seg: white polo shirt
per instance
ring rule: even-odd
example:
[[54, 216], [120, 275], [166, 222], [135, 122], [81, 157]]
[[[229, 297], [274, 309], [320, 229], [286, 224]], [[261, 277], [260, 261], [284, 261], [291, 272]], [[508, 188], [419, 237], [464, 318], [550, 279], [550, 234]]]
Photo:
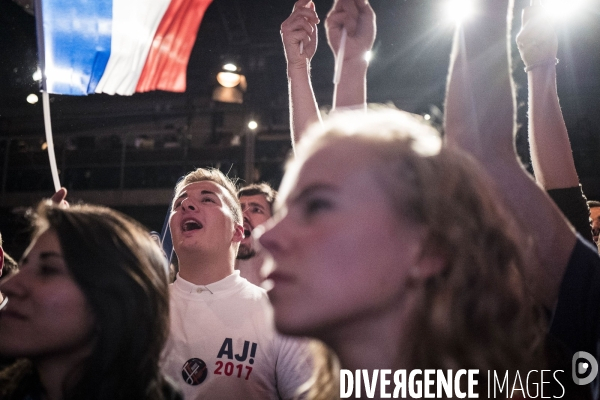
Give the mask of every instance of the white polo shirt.
[[182, 390], [186, 400], [207, 399], [292, 399], [298, 397], [297, 388], [310, 379], [311, 369], [308, 341], [282, 336], [276, 332], [273, 323], [272, 310], [265, 290], [254, 285], [239, 276], [239, 271], [217, 282], [204, 286], [197, 286], [178, 277], [170, 289], [171, 327], [161, 366], [164, 373], [176, 381]]

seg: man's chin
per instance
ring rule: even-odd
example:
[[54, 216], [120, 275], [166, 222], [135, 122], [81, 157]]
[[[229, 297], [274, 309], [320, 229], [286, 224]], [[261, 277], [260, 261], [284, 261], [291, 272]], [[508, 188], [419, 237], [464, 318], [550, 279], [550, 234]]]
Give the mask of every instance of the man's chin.
[[241, 244], [238, 250], [238, 253], [236, 258], [239, 260], [247, 260], [253, 258], [256, 254], [255, 250], [251, 247], [243, 244]]

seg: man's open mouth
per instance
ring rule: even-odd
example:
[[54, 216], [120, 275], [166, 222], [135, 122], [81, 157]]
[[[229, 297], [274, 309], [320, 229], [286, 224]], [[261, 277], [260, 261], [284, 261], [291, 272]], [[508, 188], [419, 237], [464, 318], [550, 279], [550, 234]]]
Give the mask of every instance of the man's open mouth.
[[198, 221], [193, 219], [189, 219], [182, 221], [182, 231], [185, 232], [202, 229], [203, 225]]
[[244, 226], [244, 238], [246, 238], [250, 237], [251, 234], [253, 229], [251, 225], [247, 223], [245, 223]]

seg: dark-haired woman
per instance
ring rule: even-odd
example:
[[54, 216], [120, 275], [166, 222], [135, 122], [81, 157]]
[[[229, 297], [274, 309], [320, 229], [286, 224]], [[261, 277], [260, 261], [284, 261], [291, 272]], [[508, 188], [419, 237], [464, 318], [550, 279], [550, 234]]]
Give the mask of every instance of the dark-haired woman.
[[147, 233], [137, 223], [110, 209], [89, 205], [64, 208], [50, 204], [41, 204], [35, 221], [36, 229], [33, 240], [21, 261], [21, 271], [1, 286], [10, 301], [0, 313], [0, 354], [23, 359], [0, 373], [0, 399], [38, 399], [57, 400], [80, 399], [175, 399], [179, 397], [159, 372], [158, 361], [168, 330], [168, 287], [165, 261], [160, 251]]

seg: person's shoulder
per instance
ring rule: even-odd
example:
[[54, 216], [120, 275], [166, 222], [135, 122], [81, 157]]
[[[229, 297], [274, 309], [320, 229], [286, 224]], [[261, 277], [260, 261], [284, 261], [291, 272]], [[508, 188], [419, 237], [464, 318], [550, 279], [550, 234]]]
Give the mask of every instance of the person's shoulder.
[[569, 269], [579, 269], [577, 275], [581, 276], [581, 269], [585, 269], [590, 273], [596, 273], [600, 272], [600, 257], [597, 246], [585, 239], [580, 235], [578, 233], [576, 243], [571, 254], [567, 268], [567, 274], [570, 272]]
[[250, 300], [261, 302], [268, 301], [268, 296], [267, 291], [263, 288], [251, 283], [245, 279], [240, 277], [240, 281], [239, 284], [241, 289], [238, 293], [244, 298]]

